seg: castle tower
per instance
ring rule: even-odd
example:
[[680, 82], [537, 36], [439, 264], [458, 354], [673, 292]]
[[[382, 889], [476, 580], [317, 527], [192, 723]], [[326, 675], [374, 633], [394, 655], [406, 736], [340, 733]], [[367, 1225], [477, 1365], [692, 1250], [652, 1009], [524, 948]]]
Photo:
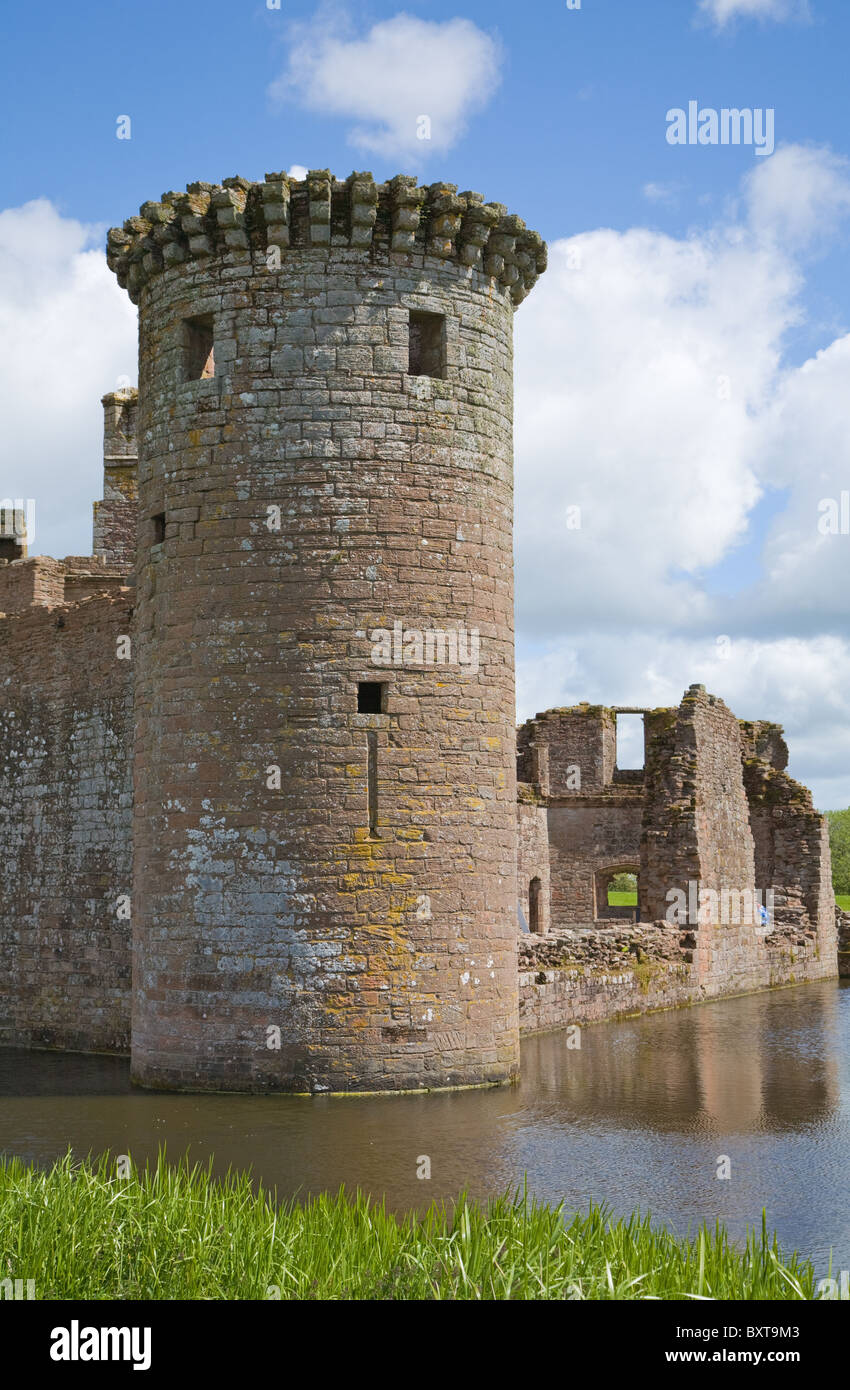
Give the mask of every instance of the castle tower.
[[272, 173], [259, 185], [238, 177], [165, 195], [109, 235], [108, 260], [140, 309], [135, 747], [133, 1076], [144, 1085], [185, 1089], [363, 1091], [457, 1086], [506, 1080], [518, 1067], [516, 819], [512, 543], [512, 317], [546, 263], [544, 243], [503, 207], [441, 183], [424, 188], [402, 175], [380, 186], [365, 172], [341, 182], [315, 170], [302, 182]]

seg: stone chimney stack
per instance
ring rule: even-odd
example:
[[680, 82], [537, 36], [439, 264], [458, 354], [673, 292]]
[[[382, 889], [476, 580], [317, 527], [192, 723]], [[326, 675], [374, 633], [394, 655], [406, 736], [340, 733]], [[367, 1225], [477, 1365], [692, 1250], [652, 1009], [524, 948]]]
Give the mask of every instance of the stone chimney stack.
[[125, 388], [107, 394], [102, 399], [104, 410], [104, 477], [103, 500], [94, 502], [93, 554], [102, 557], [109, 565], [128, 570], [132, 569], [135, 561], [138, 486], [136, 425], [138, 394], [136, 388]]

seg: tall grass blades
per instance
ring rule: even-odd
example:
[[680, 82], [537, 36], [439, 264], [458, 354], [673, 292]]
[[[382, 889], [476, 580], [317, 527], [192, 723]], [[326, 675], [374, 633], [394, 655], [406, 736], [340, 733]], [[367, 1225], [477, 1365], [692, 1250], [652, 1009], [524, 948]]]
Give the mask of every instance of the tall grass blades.
[[185, 1161], [170, 1166], [162, 1153], [156, 1164], [119, 1179], [109, 1157], [77, 1164], [69, 1154], [46, 1172], [13, 1159], [0, 1163], [0, 1278], [33, 1278], [40, 1299], [297, 1300], [580, 1300], [673, 1299], [796, 1300], [815, 1296], [812, 1265], [784, 1255], [765, 1229], [749, 1233], [744, 1249], [734, 1248], [720, 1224], [683, 1240], [652, 1225], [649, 1215], [614, 1221], [600, 1206], [574, 1216], [515, 1191], [480, 1205], [462, 1196], [449, 1208], [433, 1205], [422, 1215], [395, 1216], [365, 1194], [340, 1192], [279, 1205], [245, 1174], [228, 1173], [222, 1180]]

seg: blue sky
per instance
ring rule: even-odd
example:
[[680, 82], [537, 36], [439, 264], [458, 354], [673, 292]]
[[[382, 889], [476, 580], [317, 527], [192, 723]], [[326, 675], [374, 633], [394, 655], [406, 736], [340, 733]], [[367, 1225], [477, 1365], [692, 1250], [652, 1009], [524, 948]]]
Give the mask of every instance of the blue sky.
[[[850, 6], [843, 0], [585, 0], [580, 4], [425, 3], [331, 6], [154, 0], [133, 11], [85, 1], [17, 9], [8, 16], [0, 56], [5, 134], [0, 243], [0, 396], [7, 428], [0, 449], [0, 493], [38, 497], [38, 550], [60, 555], [90, 549], [90, 502], [100, 491], [98, 396], [134, 370], [134, 314], [102, 264], [103, 233], [170, 187], [297, 166], [372, 170], [380, 180], [403, 170], [477, 189], [519, 213], [551, 243], [551, 268], [517, 316], [517, 594], [520, 714], [581, 699], [649, 705], [676, 700], [693, 679], [703, 680], [743, 716], [784, 720], [792, 749], [792, 771], [813, 785], [822, 806], [850, 804], [850, 649], [845, 612], [850, 538], [817, 532], [818, 503], [850, 487], [850, 181], [846, 56], [850, 48]], [[695, 100], [703, 107], [772, 108], [777, 151], [762, 158], [749, 146], [671, 146], [666, 139], [668, 110]], [[572, 503], [582, 507], [581, 531], [567, 534], [561, 514]], [[419, 111], [434, 121], [430, 142], [411, 134]], [[118, 117], [131, 117], [131, 140], [116, 139]]]
[[[695, 98], [707, 106], [775, 107], [778, 140], [836, 144], [846, 126], [846, 56], [850, 46], [850, 7], [841, 0], [814, 0], [810, 23], [739, 20], [720, 29], [700, 17], [694, 0], [584, 0], [578, 12], [545, 0], [534, 5], [449, 3], [357, 4], [355, 26], [359, 32], [402, 11], [435, 23], [463, 15], [500, 42], [504, 58], [499, 93], [451, 150], [422, 168], [438, 177], [509, 199], [548, 239], [599, 225], [623, 229], [643, 220], [678, 235], [731, 195], [754, 159], [749, 148], [672, 148], [665, 141], [665, 111]], [[285, 64], [292, 24], [314, 20], [318, 6], [284, 0], [280, 11], [240, 0], [205, 0], [204, 5], [154, 0], [133, 14], [109, 3], [56, 4], [15, 9], [0, 59], [5, 107], [4, 184], [8, 206], [47, 195], [67, 213], [90, 223], [120, 221], [145, 198], [200, 177], [216, 181], [229, 171], [255, 176], [293, 162], [345, 172], [364, 163], [346, 142], [346, 121], [302, 108], [296, 100], [277, 107], [267, 91]], [[676, 205], [647, 205], [642, 189], [647, 183], [681, 184]], [[846, 296], [837, 276], [820, 284], [844, 315]], [[115, 140], [115, 118], [126, 113], [134, 119], [131, 141]], [[370, 160], [378, 178], [398, 172], [397, 158]]]

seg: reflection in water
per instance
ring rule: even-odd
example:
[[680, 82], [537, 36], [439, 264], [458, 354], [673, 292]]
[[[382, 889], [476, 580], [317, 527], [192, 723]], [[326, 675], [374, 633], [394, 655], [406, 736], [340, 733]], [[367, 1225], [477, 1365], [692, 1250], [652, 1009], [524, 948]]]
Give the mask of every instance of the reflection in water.
[[[139, 1091], [129, 1086], [127, 1062], [111, 1058], [0, 1051], [0, 1151], [45, 1163], [65, 1151], [131, 1153], [139, 1163], [165, 1145], [172, 1158], [185, 1151], [204, 1163], [213, 1155], [215, 1169], [247, 1168], [282, 1195], [361, 1186], [399, 1210], [451, 1197], [463, 1188], [480, 1197], [524, 1181], [539, 1198], [581, 1208], [591, 1200], [606, 1202], [619, 1215], [641, 1208], [680, 1232], [719, 1217], [739, 1239], [748, 1225], [760, 1225], [762, 1206], [784, 1244], [812, 1257], [822, 1273], [832, 1247], [836, 1268], [850, 1268], [850, 985], [827, 982], [584, 1029], [580, 1049], [568, 1049], [564, 1032], [531, 1039], [523, 1044], [523, 1075], [518, 1086], [429, 1096], [326, 1098], [169, 1095]], [[431, 1157], [431, 1181], [416, 1180], [418, 1156]], [[720, 1154], [731, 1158], [731, 1181], [714, 1176]]]

